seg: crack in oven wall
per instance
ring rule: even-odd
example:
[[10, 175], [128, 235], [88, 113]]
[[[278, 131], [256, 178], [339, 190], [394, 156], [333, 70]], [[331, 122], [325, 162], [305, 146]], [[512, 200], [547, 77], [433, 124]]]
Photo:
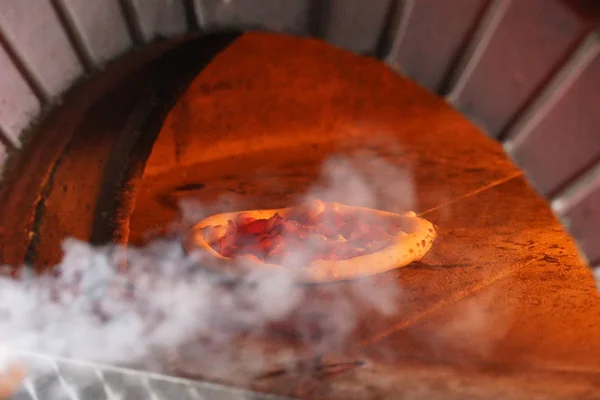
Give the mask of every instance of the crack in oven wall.
[[[42, 3], [46, 11], [32, 13], [26, 2], [3, 4], [0, 16], [0, 78], [2, 150], [6, 160], [2, 190], [1, 258], [15, 273], [24, 262], [42, 272], [62, 261], [62, 239], [71, 236], [98, 245], [110, 242], [142, 246], [156, 238], [175, 237], [201, 213], [287, 206], [311, 192], [345, 202], [364, 202], [356, 193], [366, 189], [382, 208], [397, 212], [409, 206], [438, 227], [439, 239], [423, 261], [374, 278], [369, 284], [383, 293], [391, 286], [401, 291], [394, 313], [375, 313], [353, 285], [302, 288], [299, 293], [304, 310], [319, 310], [336, 295], [347, 300], [353, 324], [343, 349], [315, 351], [311, 337], [297, 338], [298, 324], [309, 323], [308, 312], [261, 330], [233, 336], [228, 345], [235, 348], [224, 369], [180, 358], [159, 372], [191, 379], [215, 381], [252, 390], [305, 398], [371, 398], [375, 396], [451, 396], [461, 392], [474, 398], [540, 396], [547, 398], [595, 398], [600, 367], [600, 301], [590, 269], [599, 264], [600, 143], [596, 135], [600, 49], [595, 10], [582, 2], [545, 1], [469, 0], [459, 4], [437, 0], [407, 1], [380, 0], [366, 7], [362, 1], [265, 1], [262, 8], [250, 1], [105, 1], [56, 0]], [[257, 29], [302, 36], [311, 33], [340, 48], [312, 39], [262, 33], [204, 35], [209, 32]], [[248, 353], [263, 355], [258, 370], [247, 371]], [[387, 68], [370, 55], [381, 58], [393, 68]]]

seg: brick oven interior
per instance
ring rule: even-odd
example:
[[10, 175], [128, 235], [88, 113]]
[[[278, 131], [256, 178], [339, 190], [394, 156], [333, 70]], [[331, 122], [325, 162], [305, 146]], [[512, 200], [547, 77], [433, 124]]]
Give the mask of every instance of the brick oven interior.
[[[430, 252], [418, 263], [370, 278], [368, 284], [376, 293], [395, 289], [394, 310], [385, 314], [364, 303], [357, 281], [297, 288], [301, 301], [292, 316], [256, 329], [244, 329], [228, 336], [226, 368], [216, 368], [214, 360], [194, 361], [193, 345], [159, 367], [159, 374], [147, 375], [148, 365], [113, 366], [44, 354], [23, 354], [34, 366], [17, 396], [50, 400], [49, 379], [76, 398], [109, 398], [116, 392], [155, 398], [261, 398], [268, 395], [313, 399], [433, 399], [600, 399], [600, 297], [597, 284], [600, 259], [599, 120], [594, 108], [600, 99], [600, 45], [593, 2], [480, 0], [445, 2], [440, 0], [359, 2], [261, 1], [260, 12], [251, 1], [97, 1], [39, 1], [34, 23], [28, 24], [29, 2], [0, 3], [0, 129], [5, 167], [1, 192], [0, 253], [6, 277], [28, 271], [45, 274], [62, 261], [62, 241], [69, 236], [96, 245], [115, 243], [140, 249], [167, 239], [177, 241], [202, 214], [232, 210], [283, 207], [296, 203], [321, 181], [324, 167], [332, 158], [346, 157], [383, 209], [400, 212], [408, 206], [438, 227], [438, 238]], [[325, 311], [339, 295], [357, 322], [338, 345], [319, 349], [310, 328], [313, 317], [335, 319]], [[345, 190], [335, 200], [352, 203]], [[235, 316], [222, 316], [226, 324], [236, 324]]]

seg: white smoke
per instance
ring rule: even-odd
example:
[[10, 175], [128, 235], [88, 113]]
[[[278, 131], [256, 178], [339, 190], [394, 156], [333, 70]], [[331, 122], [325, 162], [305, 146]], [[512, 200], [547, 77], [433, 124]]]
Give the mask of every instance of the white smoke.
[[416, 196], [412, 172], [408, 165], [402, 170], [365, 150], [350, 157], [335, 156], [326, 161], [323, 167], [321, 180], [311, 189], [306, 197], [309, 200], [318, 199], [326, 201], [336, 201], [351, 205], [382, 209], [394, 212], [412, 211], [416, 209]]
[[[311, 357], [348, 349], [357, 341], [351, 337], [359, 322], [357, 305], [375, 313], [388, 314], [394, 311], [400, 293], [396, 285], [376, 286], [367, 278], [343, 285], [323, 285], [316, 288], [299, 285], [299, 274], [293, 269], [258, 270], [239, 265], [240, 277], [206, 271], [201, 265], [212, 261], [185, 254], [179, 240], [158, 240], [143, 248], [123, 248], [119, 246], [94, 247], [71, 238], [64, 242], [64, 257], [55, 276], [31, 277], [25, 273], [17, 280], [0, 277], [0, 364], [7, 365], [15, 352], [28, 352], [108, 364], [142, 365], [146, 368], [160, 369], [165, 360], [174, 359], [185, 367], [186, 371], [230, 371], [240, 364], [253, 364], [249, 371], [259, 373], [265, 365], [266, 356], [254, 347], [236, 348], [235, 341], [244, 335], [257, 338], [275, 331], [286, 332], [301, 343]], [[379, 160], [363, 156], [350, 159], [334, 158], [325, 164], [323, 178], [300, 201], [316, 198], [396, 211], [400, 207], [406, 210], [414, 207], [413, 191], [409, 173], [395, 169]], [[189, 217], [197, 218], [206, 215], [211, 206], [187, 203], [183, 211]], [[293, 357], [294, 349], [286, 348], [270, 356], [283, 362]], [[309, 246], [297, 252], [296, 257], [305, 257], [314, 250]]]
[[[365, 318], [394, 314], [403, 302], [403, 292], [397, 279], [363, 278], [341, 284], [301, 285], [302, 276], [293, 268], [269, 269], [253, 269], [239, 260], [235, 273], [205, 267], [215, 261], [202, 254], [187, 255], [178, 238], [164, 238], [141, 248], [113, 246], [96, 247], [71, 239], [64, 241], [64, 258], [56, 268], [57, 276], [31, 277], [24, 272], [19, 279], [0, 278], [0, 370], [13, 362], [15, 353], [25, 352], [106, 364], [130, 365], [148, 370], [182, 374], [189, 377], [220, 379], [234, 376], [238, 379], [252, 379], [274, 369], [304, 360], [339, 354], [345, 357], [361, 357], [360, 339], [356, 338]], [[410, 162], [402, 170], [364, 151], [351, 157], [332, 157], [324, 163], [321, 178], [294, 203], [316, 199], [399, 212], [418, 209]], [[498, 337], [490, 337], [485, 329], [489, 319], [486, 308], [493, 302], [494, 293], [490, 292], [487, 301], [471, 302], [443, 328], [427, 338], [433, 352], [443, 352], [477, 348], [477, 355], [485, 358], [506, 330], [497, 329]], [[203, 204], [192, 200], [181, 202], [182, 219], [193, 223], [221, 208], [219, 204]], [[318, 249], [309, 245], [295, 250], [294, 258], [309, 259]], [[244, 204], [236, 204], [233, 209], [245, 209]]]

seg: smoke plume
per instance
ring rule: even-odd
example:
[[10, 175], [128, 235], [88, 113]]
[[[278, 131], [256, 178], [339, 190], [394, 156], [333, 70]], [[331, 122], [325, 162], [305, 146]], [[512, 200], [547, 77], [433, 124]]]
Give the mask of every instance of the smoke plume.
[[[345, 285], [325, 285], [319, 289], [319, 299], [311, 298], [310, 289], [298, 284], [300, 277], [295, 269], [260, 270], [239, 266], [241, 276], [220, 275], [202, 268], [202, 264], [211, 261], [184, 253], [180, 240], [170, 239], [156, 241], [143, 248], [125, 248], [115, 245], [96, 247], [70, 238], [63, 244], [64, 258], [52, 276], [32, 277], [23, 272], [19, 279], [0, 278], [0, 364], [6, 366], [11, 360], [11, 353], [30, 352], [107, 364], [141, 365], [145, 368], [160, 369], [163, 362], [171, 358], [183, 360], [188, 369], [210, 367], [211, 371], [230, 370], [241, 352], [233, 353], [234, 341], [242, 334], [260, 336], [279, 324], [310, 348], [307, 354], [322, 355], [349, 345], [349, 338], [359, 322], [355, 304], [359, 303], [381, 314], [392, 313], [400, 293], [397, 287], [375, 288], [367, 278]], [[406, 210], [414, 207], [410, 174], [372, 157], [358, 156], [351, 158], [334, 157], [325, 163], [322, 178], [299, 201], [318, 199], [396, 211], [399, 206]], [[184, 209], [187, 218], [205, 215], [212, 205], [194, 205]], [[262, 354], [246, 354], [245, 364], [253, 363], [257, 374], [264, 366]], [[315, 250], [309, 245], [295, 251], [294, 257], [306, 258]], [[275, 357], [284, 361], [291, 357], [292, 350], [279, 350]]]

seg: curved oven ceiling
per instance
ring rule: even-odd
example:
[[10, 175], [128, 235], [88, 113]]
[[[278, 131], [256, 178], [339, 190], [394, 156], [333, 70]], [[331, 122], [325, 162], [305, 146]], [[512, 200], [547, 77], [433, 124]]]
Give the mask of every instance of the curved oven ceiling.
[[600, 265], [600, 138], [597, 132], [600, 122], [597, 106], [600, 100], [600, 38], [597, 32], [597, 10], [589, 7], [594, 1], [530, 0], [466, 0], [459, 2], [439, 0], [285, 0], [151, 0], [54, 0], [36, 2], [34, 13], [31, 2], [21, 1], [0, 3], [0, 109], [1, 157], [3, 164], [11, 153], [18, 152], [29, 128], [44, 111], [59, 103], [61, 95], [81, 77], [99, 71], [108, 61], [157, 41], [173, 41], [190, 33], [197, 35], [213, 32], [255, 29], [321, 38], [330, 43], [357, 53], [376, 57], [446, 99], [492, 137], [503, 142], [505, 150], [522, 169], [535, 189], [550, 201], [552, 208], [578, 242], [590, 265]]

